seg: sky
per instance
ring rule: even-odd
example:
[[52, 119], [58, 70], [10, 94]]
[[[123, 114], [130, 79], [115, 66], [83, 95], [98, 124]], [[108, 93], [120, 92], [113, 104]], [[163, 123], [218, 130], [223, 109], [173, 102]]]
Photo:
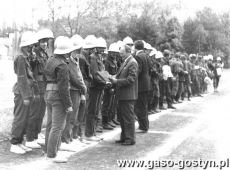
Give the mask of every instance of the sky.
[[[7, 25], [11, 25], [14, 21], [18, 24], [27, 23], [28, 25], [32, 25], [37, 26], [37, 20], [40, 18], [47, 18], [47, 11], [46, 0], [0, 0], [1, 3], [0, 8], [0, 28], [4, 23]], [[168, 5], [173, 4], [180, 2], [181, 4], [181, 10], [175, 11], [172, 13], [175, 15], [182, 21], [186, 19], [188, 17], [193, 17], [196, 11], [199, 10], [203, 9], [204, 7], [208, 7], [212, 8], [215, 12], [219, 13], [223, 12], [230, 11], [230, 0], [162, 0], [161, 2], [164, 4]], [[56, 3], [59, 0], [55, 0]], [[138, 0], [132, 0], [135, 2]]]

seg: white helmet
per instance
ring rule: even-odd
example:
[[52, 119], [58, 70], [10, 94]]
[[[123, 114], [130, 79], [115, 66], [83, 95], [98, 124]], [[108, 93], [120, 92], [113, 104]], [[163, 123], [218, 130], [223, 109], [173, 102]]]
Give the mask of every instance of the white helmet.
[[152, 46], [148, 43], [145, 43], [144, 46], [144, 48], [148, 50], [152, 50]]
[[132, 38], [131, 38], [128, 36], [123, 39], [123, 43], [129, 45], [133, 45], [134, 44]]
[[155, 58], [158, 59], [159, 58], [163, 58], [164, 57], [161, 51], [157, 51], [156, 54]]
[[21, 47], [23, 47], [31, 45], [37, 43], [38, 41], [36, 37], [35, 33], [34, 33], [31, 31], [28, 31], [24, 32], [21, 36], [20, 48]]
[[124, 44], [124, 42], [123, 42], [119, 40], [118, 42], [117, 40], [117, 45], [119, 48], [120, 49]]
[[115, 52], [119, 53], [120, 51], [119, 52], [119, 47], [117, 43], [113, 43], [109, 46], [109, 50], [107, 51], [111, 52]]
[[217, 61], [221, 61], [221, 57], [217, 57], [216, 61], [217, 59]]
[[73, 52], [73, 46], [71, 41], [68, 37], [62, 36], [58, 36], [60, 37], [57, 37], [54, 43], [54, 48], [55, 46], [54, 53], [55, 54], [67, 54], [71, 52], [72, 50]]
[[46, 38], [54, 38], [53, 32], [51, 30], [46, 28], [46, 29], [39, 30], [37, 33], [37, 39], [40, 40]]
[[75, 35], [71, 37], [71, 40], [73, 44], [73, 50], [79, 49], [82, 48], [84, 41], [82, 37], [80, 35], [76, 34]]
[[196, 54], [191, 54], [190, 53], [189, 58], [195, 57], [196, 59]]
[[208, 58], [209, 60], [213, 60], [213, 56], [210, 54], [209, 53]]
[[208, 56], [203, 56], [203, 59], [207, 61], [209, 58]]
[[86, 49], [95, 48], [96, 47], [97, 39], [94, 35], [89, 35], [85, 38], [83, 48]]
[[151, 50], [150, 54], [148, 55], [151, 56], [156, 55], [157, 54], [157, 50], [156, 49], [152, 47]]
[[95, 47], [107, 48], [107, 44], [104, 38], [100, 37], [97, 39], [97, 42]]

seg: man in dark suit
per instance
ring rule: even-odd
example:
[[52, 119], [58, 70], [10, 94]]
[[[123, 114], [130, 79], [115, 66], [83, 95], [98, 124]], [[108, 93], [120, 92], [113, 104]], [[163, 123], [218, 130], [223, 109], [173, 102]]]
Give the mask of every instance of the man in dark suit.
[[142, 40], [139, 40], [135, 42], [135, 58], [138, 63], [139, 68], [138, 71], [138, 97], [137, 101], [135, 105], [135, 113], [137, 117], [139, 125], [139, 127], [136, 131], [136, 132], [141, 133], [145, 133], [147, 132], [149, 128], [148, 111], [148, 93], [150, 90], [150, 84], [149, 65], [147, 53], [144, 52], [144, 44]]
[[138, 96], [138, 64], [131, 54], [131, 48], [127, 45], [123, 45], [120, 50], [120, 54], [122, 58], [123, 62], [116, 76], [116, 78], [110, 78], [111, 82], [115, 84], [117, 89], [116, 88], [118, 102], [118, 106], [120, 111], [119, 114], [122, 132], [121, 133], [120, 140], [116, 141], [116, 143], [120, 143], [123, 145], [134, 145], [135, 143], [135, 127], [134, 108], [135, 100], [137, 100]]

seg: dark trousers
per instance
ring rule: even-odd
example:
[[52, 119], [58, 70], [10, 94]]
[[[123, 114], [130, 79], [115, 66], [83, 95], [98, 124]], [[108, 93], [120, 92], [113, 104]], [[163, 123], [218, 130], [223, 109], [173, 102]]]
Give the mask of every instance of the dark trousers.
[[46, 105], [44, 97], [44, 94], [40, 94], [40, 99], [38, 100], [34, 100], [31, 104], [31, 109], [30, 111], [33, 116], [34, 114], [34, 117], [30, 118], [34, 120], [31, 120], [31, 122], [33, 125], [32, 134], [33, 132], [33, 139], [29, 139], [32, 140], [36, 139], [38, 138], [38, 134], [41, 132], [42, 124], [46, 109]]
[[90, 88], [89, 93], [88, 114], [87, 112], [86, 119], [85, 136], [88, 137], [90, 137], [96, 134], [95, 131], [95, 130], [97, 123], [98, 115], [100, 108], [102, 97], [103, 90], [101, 89], [94, 88]]
[[31, 104], [27, 106], [24, 105], [23, 102], [22, 96], [19, 94], [15, 94], [14, 98], [14, 102], [15, 106], [14, 107], [14, 117], [12, 125], [11, 136], [11, 141], [10, 139], [11, 144], [20, 144], [22, 143], [24, 134], [26, 134], [26, 137], [28, 141], [31, 141], [33, 138], [33, 130], [31, 129], [34, 129], [33, 123], [35, 123], [31, 120], [34, 120], [34, 116], [32, 115], [30, 115], [30, 106]]
[[200, 90], [200, 82], [197, 75], [193, 75], [195, 76], [191, 76], [192, 82], [192, 93], [193, 95], [197, 95], [201, 93]]
[[214, 89], [217, 89], [219, 85], [220, 76], [214, 76], [213, 81], [213, 85]]
[[166, 80], [160, 80], [159, 83], [160, 92], [159, 105], [161, 107], [163, 106], [164, 98], [166, 95], [166, 100], [169, 107], [172, 103], [171, 92], [171, 88], [170, 79]]
[[153, 109], [156, 110], [158, 106], [159, 102], [159, 98], [160, 97], [154, 96], [152, 104], [153, 104]]
[[139, 92], [138, 94], [138, 98], [135, 104], [134, 111], [135, 109], [135, 113], [137, 117], [139, 125], [139, 129], [147, 131], [149, 128], [148, 111], [148, 91], [143, 91], [145, 92]]
[[73, 128], [74, 126], [77, 122], [78, 113], [79, 109], [80, 101], [80, 91], [78, 90], [70, 90], [71, 102], [72, 100], [73, 106], [73, 112], [69, 113], [66, 118], [66, 124], [64, 129], [62, 133], [62, 142], [68, 143], [73, 140]]
[[114, 110], [115, 99], [114, 90], [112, 89], [105, 89], [104, 92], [103, 98], [102, 111], [101, 109], [102, 117], [102, 123], [106, 123], [105, 124], [112, 120], [114, 117], [114, 112], [113, 114]]
[[179, 86], [179, 79], [177, 75], [176, 77], [175, 75], [174, 80], [173, 79], [171, 85], [172, 87], [171, 94], [175, 100], [175, 98], [178, 92]]
[[53, 158], [56, 157], [58, 150], [61, 144], [61, 140], [62, 132], [64, 129], [66, 121], [66, 117], [67, 115], [64, 109], [64, 106], [61, 100], [48, 100], [46, 101], [47, 107], [47, 121], [45, 139], [45, 152], [47, 153], [47, 157]]
[[179, 81], [179, 86], [178, 91], [176, 97], [177, 102], [181, 97], [184, 92], [184, 82], [183, 81]]
[[120, 139], [123, 140], [128, 141], [135, 142], [135, 123], [134, 108], [135, 100], [119, 100], [118, 102], [119, 112], [119, 116], [121, 127], [121, 134]]
[[86, 100], [82, 100], [81, 99], [78, 113], [77, 122], [74, 126], [73, 129], [73, 137], [74, 139], [78, 137], [78, 136], [81, 137], [82, 137], [83, 133], [82, 135], [82, 129], [84, 122], [86, 108]]

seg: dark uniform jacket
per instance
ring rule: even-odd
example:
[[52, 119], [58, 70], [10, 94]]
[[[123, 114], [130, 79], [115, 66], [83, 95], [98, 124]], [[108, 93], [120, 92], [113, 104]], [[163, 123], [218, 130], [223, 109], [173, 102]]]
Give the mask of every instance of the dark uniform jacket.
[[33, 74], [36, 81], [38, 82], [40, 93], [45, 93], [45, 88], [46, 86], [44, 74], [44, 69], [48, 59], [48, 54], [39, 46], [34, 49], [34, 51], [35, 55], [31, 61], [30, 59], [30, 64], [32, 68]]
[[46, 99], [49, 100], [61, 100], [63, 104], [65, 109], [72, 106], [71, 98], [70, 97], [70, 93], [69, 88], [70, 90], [69, 77], [69, 69], [67, 63], [69, 62], [62, 56], [55, 56], [53, 57], [48, 59], [47, 63], [44, 70], [45, 75], [47, 82], [47, 89], [49, 84], [53, 84], [57, 86], [57, 89], [51, 90], [46, 89]]
[[92, 78], [92, 76], [90, 72], [90, 65], [88, 61], [89, 60], [86, 60], [85, 56], [81, 54], [78, 54], [79, 62], [80, 68], [84, 81], [90, 82]]
[[83, 78], [79, 65], [78, 58], [74, 59], [71, 55], [68, 61], [69, 61], [68, 67], [69, 65], [70, 77], [70, 89], [73, 90], [80, 90], [85, 96], [86, 92], [86, 88], [85, 84], [83, 80]]
[[29, 58], [22, 54], [19, 54], [14, 61], [14, 71], [17, 76], [17, 81], [13, 88], [13, 92], [16, 94], [20, 94], [22, 96], [23, 100], [28, 99], [32, 97], [34, 97], [34, 95], [38, 95], [39, 93], [38, 85], [34, 79], [31, 67], [28, 60], [28, 59]]
[[108, 71], [109, 74], [111, 75], [115, 75], [116, 74], [118, 69], [117, 64], [117, 62], [113, 60], [108, 56], [108, 57], [105, 61], [105, 70]]
[[106, 69], [105, 68], [104, 65], [102, 61], [98, 55], [94, 53], [92, 53], [89, 58], [90, 68], [90, 73], [92, 74], [92, 78], [93, 78], [90, 85], [91, 88], [104, 89], [105, 86], [99, 81], [97, 80], [96, 75], [98, 71], [102, 71]]
[[126, 61], [122, 64], [116, 76], [117, 80], [117, 84], [116, 95], [118, 100], [136, 100], [138, 97], [138, 64], [136, 60], [131, 56], [129, 56]]
[[136, 55], [135, 58], [138, 63], [138, 92], [149, 91], [150, 91], [150, 84], [149, 65], [148, 58], [147, 54], [143, 51], [139, 51]]

